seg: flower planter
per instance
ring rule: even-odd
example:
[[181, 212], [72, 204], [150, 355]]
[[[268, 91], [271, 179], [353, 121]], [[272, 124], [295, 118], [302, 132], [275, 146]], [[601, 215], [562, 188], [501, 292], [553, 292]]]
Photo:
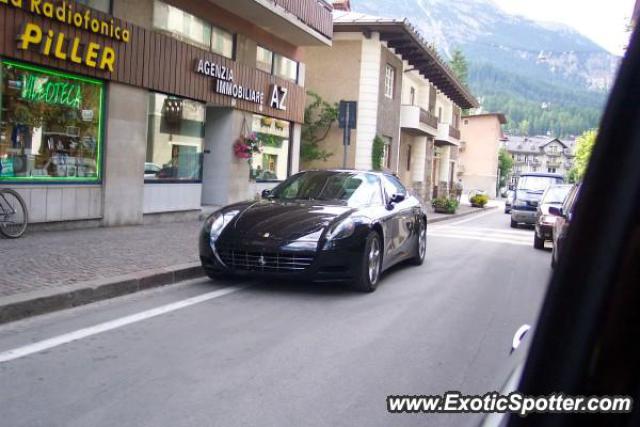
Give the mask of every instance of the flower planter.
[[435, 213], [451, 214], [455, 214], [456, 211], [455, 210], [451, 210], [446, 208], [441, 208], [435, 207], [433, 208]]

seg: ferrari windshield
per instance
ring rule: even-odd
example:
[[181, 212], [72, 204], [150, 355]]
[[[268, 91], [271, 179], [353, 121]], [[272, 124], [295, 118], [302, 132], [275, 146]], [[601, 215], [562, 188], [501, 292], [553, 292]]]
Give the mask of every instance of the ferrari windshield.
[[382, 204], [382, 197], [379, 177], [373, 174], [367, 173], [339, 172], [317, 171], [319, 172], [308, 172], [292, 176], [273, 191], [272, 197], [281, 200], [313, 200], [343, 204], [355, 207], [378, 204]]

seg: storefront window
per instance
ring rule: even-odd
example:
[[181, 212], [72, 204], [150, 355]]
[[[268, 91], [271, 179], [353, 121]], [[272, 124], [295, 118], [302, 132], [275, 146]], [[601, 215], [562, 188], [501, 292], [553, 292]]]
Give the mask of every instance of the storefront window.
[[99, 11], [109, 14], [111, 13], [111, 0], [75, 0], [79, 3]]
[[201, 182], [202, 151], [204, 136], [205, 108], [204, 104], [189, 100], [151, 92], [149, 99], [148, 141], [145, 168], [145, 182]]
[[155, 28], [169, 33], [174, 37], [207, 49], [211, 48], [211, 27], [208, 23], [189, 13], [160, 1], [156, 0], [154, 4], [153, 22]]
[[297, 62], [285, 57], [275, 53], [274, 58], [274, 73], [276, 76], [284, 78], [293, 81], [297, 81], [298, 73], [298, 64]]
[[257, 135], [262, 147], [262, 153], [254, 155], [251, 164], [251, 171], [252, 177], [258, 181], [280, 181], [284, 180], [288, 177], [289, 165], [290, 126], [289, 122], [259, 115], [253, 115], [253, 120], [252, 129]]
[[100, 179], [100, 166], [102, 127], [103, 82], [10, 61], [0, 61], [1, 84], [0, 89], [0, 181], [85, 181], [94, 182]]

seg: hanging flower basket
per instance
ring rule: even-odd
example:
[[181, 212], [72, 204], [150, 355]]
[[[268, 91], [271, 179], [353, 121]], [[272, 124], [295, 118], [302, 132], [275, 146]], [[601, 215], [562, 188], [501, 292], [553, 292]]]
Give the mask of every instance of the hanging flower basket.
[[273, 123], [273, 119], [269, 117], [262, 117], [261, 120], [261, 125], [264, 127], [271, 127], [272, 123]]
[[235, 156], [240, 159], [244, 159], [250, 162], [254, 154], [260, 154], [262, 151], [262, 146], [255, 133], [251, 133], [241, 137], [235, 142], [233, 147]]
[[275, 122], [275, 127], [279, 130], [284, 130], [288, 123], [285, 121], [281, 121], [279, 120]]

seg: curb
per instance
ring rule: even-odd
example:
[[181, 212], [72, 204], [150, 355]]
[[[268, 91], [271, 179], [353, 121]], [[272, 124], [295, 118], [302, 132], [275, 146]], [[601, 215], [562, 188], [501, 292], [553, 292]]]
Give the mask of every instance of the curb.
[[130, 274], [75, 284], [53, 290], [38, 291], [25, 294], [0, 298], [0, 324], [6, 323], [38, 315], [75, 307], [140, 291], [173, 284], [186, 280], [205, 276], [200, 263], [190, 263], [164, 268], [142, 271]]
[[427, 218], [427, 224], [429, 224], [441, 222], [459, 218], [481, 213], [491, 211], [499, 208], [499, 206], [490, 206], [492, 207], [478, 208], [473, 208], [475, 209], [463, 213], [448, 215], [431, 219]]

